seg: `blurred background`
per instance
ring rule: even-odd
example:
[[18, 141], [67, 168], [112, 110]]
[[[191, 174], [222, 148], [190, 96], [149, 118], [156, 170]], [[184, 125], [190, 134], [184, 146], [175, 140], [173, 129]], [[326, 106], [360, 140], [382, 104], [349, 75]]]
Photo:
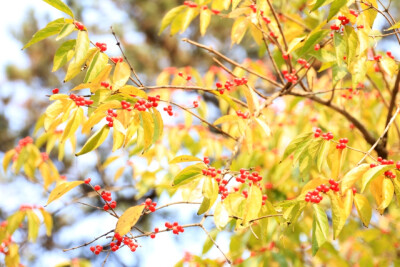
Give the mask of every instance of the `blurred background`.
[[[177, 67], [192, 66], [204, 71], [212, 65], [212, 60], [197, 49], [182, 42], [181, 38], [185, 37], [209, 45], [241, 62], [247, 57], [257, 57], [258, 48], [247, 39], [231, 48], [230, 39], [230, 26], [227, 21], [214, 19], [205, 37], [201, 37], [197, 28], [198, 23], [193, 23], [190, 29], [180, 36], [170, 37], [167, 31], [158, 36], [161, 19], [167, 11], [183, 2], [175, 0], [83, 0], [70, 0], [66, 2], [74, 12], [77, 18], [89, 29], [90, 39], [94, 42], [106, 42], [109, 56], [121, 56], [110, 30], [111, 25], [115, 30], [128, 57], [146, 85], [154, 85], [158, 73], [167, 67]], [[60, 44], [51, 38], [34, 45], [25, 51], [20, 50], [36, 31], [51, 21], [65, 15], [41, 1], [21, 0], [9, 1], [0, 11], [0, 148], [0, 159], [4, 152], [14, 147], [21, 138], [32, 134], [35, 123], [40, 115], [49, 104], [47, 96], [55, 86], [65, 93], [77, 83], [73, 81], [64, 85], [62, 81], [65, 69], [52, 73], [52, 60], [55, 52]], [[28, 266], [52, 266], [76, 258], [88, 258], [94, 266], [99, 266], [104, 259], [103, 255], [97, 257], [86, 248], [63, 252], [62, 249], [76, 246], [84, 243], [112, 229], [116, 221], [102, 212], [82, 207], [78, 204], [64, 205], [81, 193], [72, 194], [48, 208], [49, 212], [54, 212], [54, 228], [52, 237], [45, 237], [45, 228], [41, 228], [37, 243], [21, 243], [22, 263]], [[188, 229], [180, 236], [174, 236], [170, 234], [158, 235], [155, 240], [141, 240], [142, 247], [135, 253], [131, 253], [124, 249], [110, 256], [107, 266], [171, 266], [184, 256], [185, 251], [195, 254], [201, 254], [206, 237], [203, 232], [196, 229]], [[0, 171], [0, 194], [2, 201], [0, 208], [0, 221], [4, 220], [23, 204], [45, 205], [47, 194], [39, 184], [32, 184], [23, 177]], [[60, 173], [74, 180], [92, 177], [94, 184], [112, 181], [107, 172], [98, 172], [97, 158], [104, 158], [108, 148], [99, 149], [100, 155], [86, 157], [79, 161], [70, 155], [61, 163], [57, 163]], [[179, 207], [169, 209], [151, 217], [151, 221], [142, 221], [141, 226], [147, 230], [162, 226], [167, 221], [175, 221], [178, 217], [181, 224], [194, 222], [196, 208], [186, 207], [183, 213]], [[127, 176], [119, 180], [115, 186], [124, 188], [118, 194], [117, 198], [122, 208], [135, 205], [134, 196], [136, 192], [131, 187], [131, 178]], [[168, 195], [161, 195], [160, 199], [155, 198], [156, 192], [147, 192], [143, 198], [151, 197], [160, 203], [171, 202]], [[380, 30], [388, 27], [380, 16], [375, 27]], [[227, 251], [228, 241], [222, 234], [219, 238], [223, 250]], [[394, 14], [398, 14], [399, 1], [392, 1], [391, 7]], [[207, 256], [220, 257], [218, 250], [212, 249]], [[22, 231], [16, 234], [16, 239], [26, 240]], [[387, 38], [381, 45], [390, 45], [391, 38]], [[90, 203], [100, 205], [96, 198], [92, 198]], [[214, 100], [206, 99], [213, 106]], [[56, 161], [56, 153], [50, 155]], [[391, 51], [398, 55], [399, 51]]]

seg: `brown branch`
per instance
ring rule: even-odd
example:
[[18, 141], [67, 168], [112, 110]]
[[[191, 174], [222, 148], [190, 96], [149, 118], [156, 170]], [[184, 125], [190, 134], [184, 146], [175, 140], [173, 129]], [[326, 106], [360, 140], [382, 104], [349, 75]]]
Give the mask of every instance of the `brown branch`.
[[[398, 71], [398, 72], [395, 83], [393, 89], [391, 93], [391, 100], [389, 105], [387, 117], [385, 125], [388, 126], [391, 120], [393, 110], [395, 109], [397, 95], [399, 91], [400, 81], [400, 71]], [[385, 148], [387, 146], [388, 140], [388, 132], [386, 132], [383, 137], [382, 144]]]
[[219, 249], [221, 253], [222, 253], [225, 258], [227, 263], [230, 264], [231, 264], [231, 262], [229, 258], [227, 256], [222, 250], [216, 242], [212, 237], [209, 232], [205, 229], [205, 227], [201, 224], [200, 226], [207, 235], [209, 238], [217, 248], [218, 249]]
[[87, 242], [81, 245], [71, 248], [67, 249], [63, 249], [63, 252], [67, 252], [68, 251], [77, 249], [88, 245], [91, 244], [96, 241], [105, 236], [106, 236], [111, 233], [114, 232], [114, 229], [113, 229], [109, 231], [102, 235], [101, 235], [89, 242]]
[[210, 47], [208, 47], [204, 45], [188, 39], [186, 38], [185, 38], [181, 40], [188, 43], [189, 43], [198, 47], [206, 50], [220, 57], [229, 63], [246, 71], [278, 87], [282, 88], [284, 86], [283, 85], [276, 82], [269, 78], [250, 69], [246, 67], [231, 59]]

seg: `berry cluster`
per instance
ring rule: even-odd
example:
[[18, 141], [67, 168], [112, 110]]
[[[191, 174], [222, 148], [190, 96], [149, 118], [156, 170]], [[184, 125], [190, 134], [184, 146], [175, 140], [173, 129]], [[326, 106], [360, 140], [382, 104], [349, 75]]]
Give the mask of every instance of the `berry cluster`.
[[241, 78], [234, 78], [234, 82], [236, 86], [245, 85], [249, 82], [248, 81], [247, 78], [243, 77]]
[[15, 148], [15, 152], [16, 152], [13, 156], [12, 160], [13, 162], [17, 160], [19, 155], [19, 154], [23, 148], [29, 144], [31, 144], [33, 143], [33, 139], [30, 137], [28, 136], [24, 138], [20, 140], [19, 140], [18, 144]]
[[248, 112], [244, 113], [243, 112], [239, 110], [240, 111], [236, 111], [237, 116], [242, 117], [244, 119], [248, 119], [249, 117], [249, 113]]
[[262, 19], [266, 24], [270, 24], [271, 22], [271, 21], [268, 17], [264, 16], [264, 11], [261, 10], [260, 13], [260, 15]]
[[388, 57], [392, 58], [390, 59], [394, 59], [396, 58], [392, 55], [391, 51], [387, 51], [386, 53]]
[[[135, 109], [139, 111], [145, 111], [153, 107], [157, 107], [158, 106], [158, 102], [160, 98], [157, 94], [157, 97], [148, 96], [148, 101], [147, 101], [144, 99], [137, 99], [139, 100], [135, 103], [134, 108]], [[172, 107], [171, 108], [172, 110]]]
[[250, 172], [244, 169], [240, 169], [240, 176], [236, 177], [236, 181], [241, 183], [245, 183], [247, 179], [253, 182], [254, 183], [260, 182], [262, 180], [262, 176], [260, 176], [258, 172], [254, 172], [250, 173]]
[[90, 105], [93, 104], [93, 100], [84, 100], [86, 99], [82, 96], [78, 96], [74, 94], [71, 94], [70, 96], [70, 100], [71, 98], [75, 103], [78, 106]]
[[254, 14], [255, 12], [256, 14], [257, 10], [256, 4], [250, 4], [249, 8], [250, 7], [252, 10]]
[[346, 16], [340, 15], [339, 17], [338, 15], [338, 20], [340, 20], [342, 25], [345, 25], [349, 23], [350, 22], [350, 18], [349, 20]]
[[[339, 191], [339, 183], [338, 183], [332, 179], [330, 179], [329, 182], [330, 186], [323, 184], [320, 185], [315, 188], [317, 189], [307, 192], [307, 193], [305, 197], [305, 201], [308, 202], [310, 202], [318, 204], [323, 198], [323, 196], [319, 194], [322, 193], [326, 193], [330, 190], [337, 192]], [[355, 189], [355, 187], [353, 190], [353, 194]]]
[[334, 138], [333, 134], [331, 132], [323, 133], [322, 134], [322, 130], [320, 128], [316, 128], [314, 133], [314, 137], [317, 138], [321, 136], [323, 136], [321, 137], [328, 141]]
[[193, 107], [196, 108], [199, 106], [198, 101], [193, 101]]
[[101, 82], [101, 86], [105, 87], [106, 88], [110, 88], [108, 89], [112, 90], [112, 86], [109, 86], [111, 85], [107, 82], [103, 82], [105, 81]]
[[384, 174], [386, 178], [395, 179], [396, 177], [396, 176], [392, 171], [388, 170], [389, 171], [385, 171]]
[[340, 30], [340, 26], [339, 26], [335, 24], [334, 24], [330, 26], [330, 29], [333, 31], [339, 31]]
[[203, 160], [203, 161], [205, 164], [209, 164], [210, 162], [209, 158], [208, 157], [204, 157]]
[[345, 93], [341, 94], [341, 97], [351, 100], [350, 99], [354, 98], [353, 97], [353, 95], [358, 95], [359, 93], [359, 91], [357, 90], [353, 90], [352, 88], [348, 88], [348, 93]]
[[149, 210], [151, 212], [155, 212], [156, 208], [155, 208], [157, 204], [157, 202], [153, 202], [150, 198], [147, 198], [145, 201], [144, 205], [146, 205], [145, 209]]
[[110, 60], [116, 64], [119, 62], [123, 62], [123, 58], [121, 57], [111, 57]]
[[90, 184], [91, 180], [91, 178], [88, 178], [84, 180], [85, 185], [86, 184]]
[[300, 58], [296, 61], [305, 68], [308, 69], [310, 68], [310, 64], [307, 62], [308, 61], [302, 58]]
[[107, 50], [107, 46], [106, 43], [95, 42], [97, 43], [95, 44], [97, 48], [98, 47], [100, 50], [100, 52], [105, 52]]
[[[4, 238], [0, 244], [0, 253], [2, 253], [6, 255], [9, 254], [9, 249], [8, 249], [10, 245], [11, 244], [13, 243], [12, 236], [10, 235], [6, 238]], [[0, 229], [3, 231], [1, 228], [8, 226], [7, 225], [7, 221], [3, 221], [5, 222], [2, 222]], [[5, 223], [5, 226], [3, 226], [3, 223]], [[4, 230], [5, 231], [5, 228]]]
[[[221, 194], [221, 200], [223, 200], [227, 197], [229, 193], [227, 187], [225, 186], [229, 183], [228, 182], [227, 180], [222, 180], [221, 184], [219, 186], [219, 194]], [[218, 179], [219, 178], [215, 179], [218, 180]], [[219, 181], [221, 180], [220, 178]]]
[[167, 112], [169, 116], [173, 116], [174, 113], [172, 111], [172, 107], [173, 106], [169, 105], [168, 106], [163, 108], [163, 110]]
[[192, 78], [192, 76], [191, 75], [187, 75], [185, 78], [184, 75], [182, 72], [179, 72], [178, 75], [179, 76], [185, 79], [186, 81], [190, 81]]
[[117, 118], [117, 114], [113, 109], [109, 109], [107, 110], [107, 114], [106, 121], [108, 122], [108, 126], [111, 127], [113, 127], [113, 121], [116, 116]]
[[349, 10], [350, 14], [351, 14], [356, 17], [358, 17], [358, 15], [357, 11], [356, 11], [352, 9]]
[[213, 178], [214, 178], [218, 175], [216, 174], [221, 174], [221, 170], [217, 170], [213, 167], [208, 167], [207, 169], [203, 169], [202, 171], [203, 175], [212, 177]]
[[154, 239], [156, 235], [159, 231], [159, 228], [154, 228], [154, 232], [149, 236], [153, 239]]
[[59, 93], [59, 89], [58, 88], [54, 88], [52, 91], [53, 94], [58, 94]]
[[43, 152], [40, 154], [43, 162], [48, 160], [49, 159], [49, 155], [45, 152]]
[[376, 61], [380, 61], [381, 58], [382, 60], [382, 55], [378, 54], [379, 55], [374, 56], [374, 60]]
[[346, 148], [346, 144], [348, 143], [348, 139], [346, 138], [342, 138], [339, 140], [339, 144], [336, 145], [337, 150], [338, 149], [342, 149]]
[[119, 234], [120, 233], [115, 233], [114, 238], [117, 240], [116, 244], [115, 242], [113, 247], [113, 242], [110, 243], [110, 245], [111, 249], [116, 246], [117, 246], [115, 250], [112, 251], [116, 251], [119, 247], [123, 243], [130, 248], [131, 252], [135, 252], [138, 246], [138, 244], [134, 243], [133, 240], [126, 236], [122, 238]]
[[199, 6], [197, 4], [191, 1], [184, 1], [183, 5], [185, 5], [189, 7], [190, 8], [196, 8]]
[[290, 73], [286, 70], [283, 70], [282, 73], [283, 74], [285, 79], [289, 82], [293, 83], [297, 82], [298, 78], [296, 74], [296, 70], [294, 69], [293, 68], [292, 73]]
[[39, 205], [32, 205], [26, 204], [22, 204], [19, 209], [20, 211], [31, 210], [36, 209], [43, 210], [43, 207]]
[[184, 232], [184, 228], [176, 222], [172, 223], [172, 224], [168, 222], [167, 223], [166, 221], [165, 226], [168, 230], [172, 230], [173, 234], [179, 235], [177, 234], [182, 233]]
[[85, 27], [81, 22], [75, 21], [74, 23], [75, 27], [79, 30], [84, 30], [84, 26]]
[[122, 100], [121, 103], [122, 109], [127, 109], [125, 110], [130, 111], [133, 110], [129, 107], [131, 107], [131, 104], [128, 102], [124, 100]]
[[100, 253], [103, 249], [103, 247], [99, 245], [95, 245], [97, 246], [91, 246], [90, 249], [95, 255], [99, 255]]

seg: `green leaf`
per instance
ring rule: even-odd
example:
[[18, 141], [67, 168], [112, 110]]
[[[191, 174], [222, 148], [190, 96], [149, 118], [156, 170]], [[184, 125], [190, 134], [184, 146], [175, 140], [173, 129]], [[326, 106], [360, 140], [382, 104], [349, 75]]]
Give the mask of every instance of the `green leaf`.
[[97, 51], [92, 59], [88, 69], [86, 75], [84, 79], [84, 83], [88, 83], [90, 82], [98, 76], [108, 63], [108, 57], [106, 54], [99, 51]]
[[67, 36], [73, 32], [73, 31], [77, 29], [76, 28], [74, 24], [70, 23], [65, 23], [64, 27], [61, 30], [59, 34], [56, 38], [56, 42], [57, 41]]
[[207, 177], [204, 180], [204, 182], [202, 190], [202, 194], [204, 197], [203, 201], [198, 210], [197, 215], [200, 215], [208, 211], [213, 205], [218, 197], [219, 187], [218, 188], [218, 183], [214, 181], [214, 179]]
[[185, 5], [181, 5], [174, 8], [167, 12], [167, 13], [162, 20], [160, 29], [159, 34], [167, 27], [168, 27], [180, 12], [187, 7]]
[[200, 32], [203, 37], [208, 27], [210, 23], [211, 17], [211, 11], [208, 9], [204, 10], [202, 10], [200, 14]]
[[284, 154], [281, 161], [282, 161], [285, 159], [295, 151], [303, 144], [307, 143], [313, 136], [313, 132], [306, 132], [308, 133], [304, 133], [298, 136], [293, 140], [290, 143], [285, 150]]
[[369, 170], [365, 172], [362, 178], [362, 185], [361, 192], [363, 192], [367, 186], [372, 180], [376, 178], [380, 175], [384, 173], [385, 171], [393, 169], [395, 167], [392, 165], [380, 165], [375, 167], [374, 167]]
[[206, 165], [203, 163], [197, 163], [199, 164], [192, 165], [185, 168], [175, 176], [173, 184], [174, 186], [182, 183], [186, 183], [195, 179], [201, 176], [202, 174], [202, 170], [206, 168]]
[[28, 239], [33, 242], [36, 240], [39, 232], [40, 220], [38, 216], [31, 210], [27, 210], [28, 228]]
[[59, 10], [67, 14], [73, 18], [74, 16], [74, 15], [70, 8], [65, 4], [62, 1], [58, 0], [42, 0], [45, 2]]
[[368, 171], [370, 168], [369, 164], [364, 163], [352, 169], [344, 175], [344, 176], [341, 180], [341, 189], [342, 193], [351, 188], [356, 182], [362, 178], [364, 173]]
[[316, 32], [311, 34], [307, 39], [304, 44], [298, 56], [301, 57], [314, 49], [315, 44], [319, 43], [330, 31], [328, 30], [320, 30]]
[[343, 66], [344, 64], [344, 56], [346, 56], [347, 46], [346, 39], [339, 33], [334, 32], [334, 44], [336, 55], [337, 64], [340, 66]]
[[48, 37], [59, 33], [63, 27], [65, 23], [64, 18], [60, 18], [58, 19], [53, 21], [49, 23], [42, 29], [35, 33], [30, 40], [22, 49], [25, 49], [33, 44], [45, 39]]
[[346, 67], [342, 65], [342, 66], [337, 65], [339, 64], [335, 64], [332, 66], [333, 82], [334, 88], [338, 82], [348, 74], [348, 71]]
[[116, 227], [114, 232], [119, 234], [121, 237], [128, 233], [131, 229], [137, 222], [141, 216], [145, 207], [145, 205], [138, 205], [129, 208], [120, 216], [117, 222]]
[[171, 160], [169, 163], [170, 164], [180, 163], [185, 162], [202, 161], [201, 159], [193, 156], [187, 155], [180, 155], [182, 156], [178, 156]]
[[242, 217], [243, 211], [243, 207], [246, 199], [241, 195], [238, 193], [231, 193], [224, 199], [223, 203], [230, 216], [233, 216]]
[[242, 224], [245, 226], [252, 220], [257, 218], [262, 206], [262, 193], [258, 186], [254, 185], [252, 185], [249, 190], [249, 192], [248, 196], [246, 200], [246, 206], [245, 213]]
[[312, 255], [314, 256], [322, 245], [327, 241], [327, 237], [329, 232], [329, 226], [328, 219], [324, 210], [316, 204], [313, 204], [314, 214], [313, 218], [312, 235]]
[[288, 207], [283, 214], [283, 218], [288, 226], [292, 224], [294, 228], [294, 224], [297, 220], [303, 211], [306, 205], [304, 201], [300, 201], [302, 202], [292, 203], [294, 204]]
[[366, 197], [360, 194], [356, 193], [354, 197], [354, 203], [358, 213], [364, 226], [367, 227], [368, 227], [372, 214], [372, 209], [368, 200]]
[[55, 200], [59, 198], [77, 186], [82, 184], [85, 182], [83, 181], [73, 181], [71, 182], [62, 182], [57, 185], [51, 192], [47, 201], [46, 206], [48, 205]]
[[109, 125], [105, 125], [94, 134], [90, 137], [82, 148], [76, 155], [77, 156], [88, 153], [89, 152], [97, 148], [104, 142], [107, 137], [110, 130], [111, 129], [107, 126]]
[[52, 72], [56, 71], [57, 70], [61, 67], [65, 65], [69, 60], [71, 60], [75, 52], [74, 50], [76, 42], [75, 38], [74, 40], [69, 40], [63, 43], [57, 50], [54, 57], [53, 63], [53, 67]]
[[[206, 241], [205, 241], [203, 246], [202, 253], [203, 255], [209, 251], [213, 246], [214, 244], [212, 240], [211, 240], [209, 236], [208, 235]], [[215, 240], [217, 236], [217, 234], [220, 232], [216, 229], [213, 230], [209, 232], [210, 236]]]
[[358, 51], [359, 43], [358, 36], [353, 27], [347, 26], [345, 28], [345, 34], [344, 36], [347, 41], [347, 64], [350, 66], [353, 61], [354, 61]]
[[310, 12], [312, 12], [316, 10], [324, 5], [328, 4], [330, 0], [317, 0]]
[[341, 8], [347, 4], [347, 0], [334, 0], [332, 4], [331, 5], [329, 13], [327, 20], [328, 21], [329, 21], [339, 12]]

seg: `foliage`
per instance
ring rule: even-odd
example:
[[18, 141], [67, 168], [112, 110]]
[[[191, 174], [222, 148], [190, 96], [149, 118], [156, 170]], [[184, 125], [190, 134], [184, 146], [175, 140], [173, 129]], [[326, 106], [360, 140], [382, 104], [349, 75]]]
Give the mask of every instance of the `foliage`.
[[[45, 0], [49, 4], [69, 16], [56, 19], [35, 34], [23, 47], [28, 49], [36, 43], [52, 36], [61, 44], [54, 55], [53, 70], [64, 74], [63, 81], [78, 83], [63, 94], [55, 87], [46, 110], [38, 120], [32, 137], [26, 137], [4, 155], [2, 168], [15, 174], [22, 174], [33, 183], [40, 183], [49, 194], [46, 206], [83, 186], [88, 190], [79, 196], [86, 199], [91, 191], [103, 202], [100, 206], [85, 204], [116, 218], [114, 229], [67, 251], [89, 246], [94, 255], [104, 255], [104, 265], [110, 254], [120, 250], [139, 251], [140, 238], [155, 238], [159, 234], [182, 234], [186, 228], [196, 227], [203, 230], [208, 239], [204, 244], [203, 255], [186, 255], [176, 266], [189, 262], [202, 266], [230, 264], [247, 266], [282, 265], [302, 266], [311, 262], [315, 264], [350, 265], [357, 264], [398, 265], [399, 237], [400, 170], [398, 113], [400, 109], [397, 98], [400, 80], [398, 62], [392, 54], [376, 51], [375, 42], [394, 34], [400, 45], [399, 22], [394, 21], [389, 9], [379, 7], [375, 0], [356, 1], [291, 1], [289, 6], [267, 0], [208, 0], [188, 1], [168, 11], [160, 23], [160, 34], [166, 31], [173, 36], [199, 24], [199, 33], [206, 36], [216, 19], [230, 24], [232, 47], [246, 41], [257, 48], [259, 58], [249, 58], [238, 61], [213, 48], [187, 38], [183, 41], [212, 55], [215, 64], [205, 70], [195, 65], [165, 68], [158, 76], [154, 85], [145, 85], [124, 53], [116, 33], [112, 32], [121, 51], [122, 57], [109, 57], [106, 44], [91, 42], [88, 28], [74, 18], [72, 10], [59, 0]], [[140, 202], [128, 208], [117, 206], [118, 192], [110, 184], [94, 185], [90, 177], [82, 180], [61, 176], [51, 155], [56, 153], [60, 163], [72, 156], [84, 159], [108, 145], [108, 157], [100, 165], [100, 170], [107, 169], [111, 163], [122, 157], [126, 163], [143, 157], [149, 166], [143, 171], [133, 168], [134, 199]], [[24, 257], [12, 236], [21, 225], [31, 243], [37, 239], [41, 222], [45, 225], [47, 236], [52, 233], [53, 219], [45, 207], [33, 205], [22, 207], [1, 224], [0, 240], [6, 266], [18, 266]], [[165, 226], [146, 231], [137, 223], [172, 205], [198, 205], [198, 211], [193, 223], [165, 222]], [[171, 196], [182, 195], [179, 202], [157, 204], [147, 197], [151, 191]], [[391, 25], [386, 35], [372, 28], [378, 15], [384, 16]], [[229, 251], [224, 251], [218, 244], [218, 234], [223, 231], [230, 234]], [[124, 164], [117, 167], [112, 183], [129, 171]], [[213, 246], [220, 250], [221, 258], [209, 259], [205, 255]], [[86, 259], [72, 259], [69, 265], [90, 265]], [[199, 97], [191, 102], [189, 92], [194, 92]], [[214, 112], [209, 102], [217, 103], [218, 113]], [[207, 230], [205, 222], [213, 221], [213, 228]], [[151, 163], [158, 167], [150, 172]]]

